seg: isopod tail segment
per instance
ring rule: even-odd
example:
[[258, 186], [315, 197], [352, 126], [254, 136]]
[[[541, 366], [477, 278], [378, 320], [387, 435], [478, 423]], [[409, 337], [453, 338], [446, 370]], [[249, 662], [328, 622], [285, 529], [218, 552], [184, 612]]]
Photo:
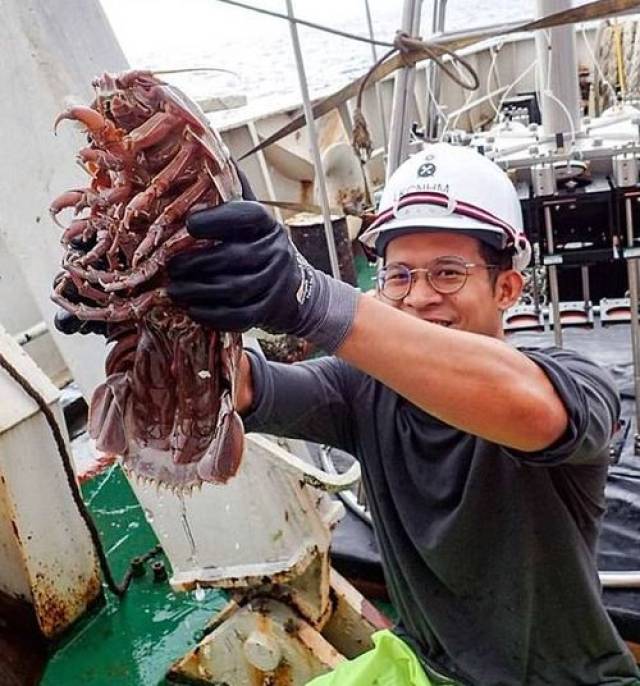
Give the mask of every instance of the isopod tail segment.
[[214, 437], [206, 453], [197, 463], [197, 474], [204, 481], [218, 483], [225, 483], [236, 474], [242, 461], [244, 449], [244, 431], [242, 421], [233, 406], [231, 395], [228, 391], [223, 391], [221, 398], [221, 405], [218, 415], [218, 420]]

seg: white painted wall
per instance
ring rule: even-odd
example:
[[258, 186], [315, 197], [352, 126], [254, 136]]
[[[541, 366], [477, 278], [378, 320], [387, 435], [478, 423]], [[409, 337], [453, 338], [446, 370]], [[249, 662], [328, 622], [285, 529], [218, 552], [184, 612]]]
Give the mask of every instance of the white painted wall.
[[[73, 125], [62, 125], [56, 138], [52, 131], [53, 121], [58, 113], [71, 103], [88, 103], [92, 95], [90, 84], [93, 77], [103, 71], [117, 71], [127, 68], [127, 62], [97, 0], [6, 0], [2, 3], [3, 20], [0, 24], [0, 42], [3, 57], [0, 69], [0, 127], [3, 143], [0, 179], [0, 319], [14, 333], [44, 319], [51, 329], [55, 307], [49, 300], [52, 280], [58, 270], [62, 252], [59, 242], [59, 229], [51, 222], [47, 210], [52, 199], [65, 190], [86, 184], [86, 177], [73, 161], [83, 142], [82, 134]], [[97, 337], [63, 336], [54, 331], [53, 340], [86, 397], [103, 377], [104, 346]], [[52, 350], [40, 354], [54, 367]]]

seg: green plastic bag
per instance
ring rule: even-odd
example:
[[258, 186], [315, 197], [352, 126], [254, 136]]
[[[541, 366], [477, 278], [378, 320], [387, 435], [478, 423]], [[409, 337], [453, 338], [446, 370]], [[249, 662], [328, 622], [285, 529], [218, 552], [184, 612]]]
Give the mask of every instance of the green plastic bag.
[[456, 686], [453, 682], [438, 677], [432, 678], [428, 677], [421, 663], [408, 645], [389, 630], [381, 630], [372, 636], [374, 648], [352, 660], [343, 662], [333, 671], [315, 678], [306, 686]]

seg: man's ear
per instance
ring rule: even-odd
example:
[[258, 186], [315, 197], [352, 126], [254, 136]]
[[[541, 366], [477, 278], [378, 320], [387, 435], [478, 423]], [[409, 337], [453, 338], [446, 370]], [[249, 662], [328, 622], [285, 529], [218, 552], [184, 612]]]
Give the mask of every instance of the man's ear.
[[515, 270], [512, 269], [498, 273], [494, 289], [494, 297], [499, 310], [505, 311], [514, 305], [519, 299], [523, 289], [524, 279], [521, 273]]

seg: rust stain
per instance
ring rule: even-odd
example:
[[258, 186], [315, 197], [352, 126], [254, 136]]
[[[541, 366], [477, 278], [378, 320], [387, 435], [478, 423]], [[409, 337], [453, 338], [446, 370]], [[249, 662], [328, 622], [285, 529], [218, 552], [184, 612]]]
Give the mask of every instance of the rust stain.
[[283, 627], [285, 632], [290, 635], [296, 635], [299, 629], [299, 622], [293, 618], [289, 617], [285, 622]]
[[78, 475], [78, 481], [82, 484], [103, 473], [116, 461], [117, 457], [116, 454], [106, 453], [101, 455], [83, 472]]
[[304, 180], [300, 182], [300, 202], [304, 204], [312, 204], [314, 199], [313, 192], [313, 185], [314, 185], [312, 181], [304, 181]]
[[364, 598], [361, 607], [361, 616], [370, 623], [377, 629], [387, 629], [393, 627], [393, 622], [385, 615], [376, 608], [372, 603], [365, 599]]
[[257, 614], [256, 619], [256, 624], [257, 628], [260, 632], [268, 635], [272, 633], [272, 623], [270, 619], [266, 615], [263, 608], [261, 611]]
[[274, 672], [272, 683], [276, 686], [292, 686], [293, 682], [292, 667], [284, 658]]
[[18, 543], [21, 543], [21, 540], [18, 528], [16, 523], [12, 517], [11, 519], [11, 524], [14, 534], [15, 537]]
[[79, 574], [77, 586], [64, 589], [56, 588], [42, 571], [35, 574], [32, 589], [33, 599], [39, 625], [44, 636], [48, 638], [54, 637], [63, 631], [86, 609], [97, 599], [101, 592], [100, 579], [96, 572], [88, 580]]
[[293, 678], [291, 665], [287, 661], [283, 659], [279, 665], [275, 670], [266, 672], [258, 669], [249, 664], [249, 683], [253, 686], [293, 686]]

